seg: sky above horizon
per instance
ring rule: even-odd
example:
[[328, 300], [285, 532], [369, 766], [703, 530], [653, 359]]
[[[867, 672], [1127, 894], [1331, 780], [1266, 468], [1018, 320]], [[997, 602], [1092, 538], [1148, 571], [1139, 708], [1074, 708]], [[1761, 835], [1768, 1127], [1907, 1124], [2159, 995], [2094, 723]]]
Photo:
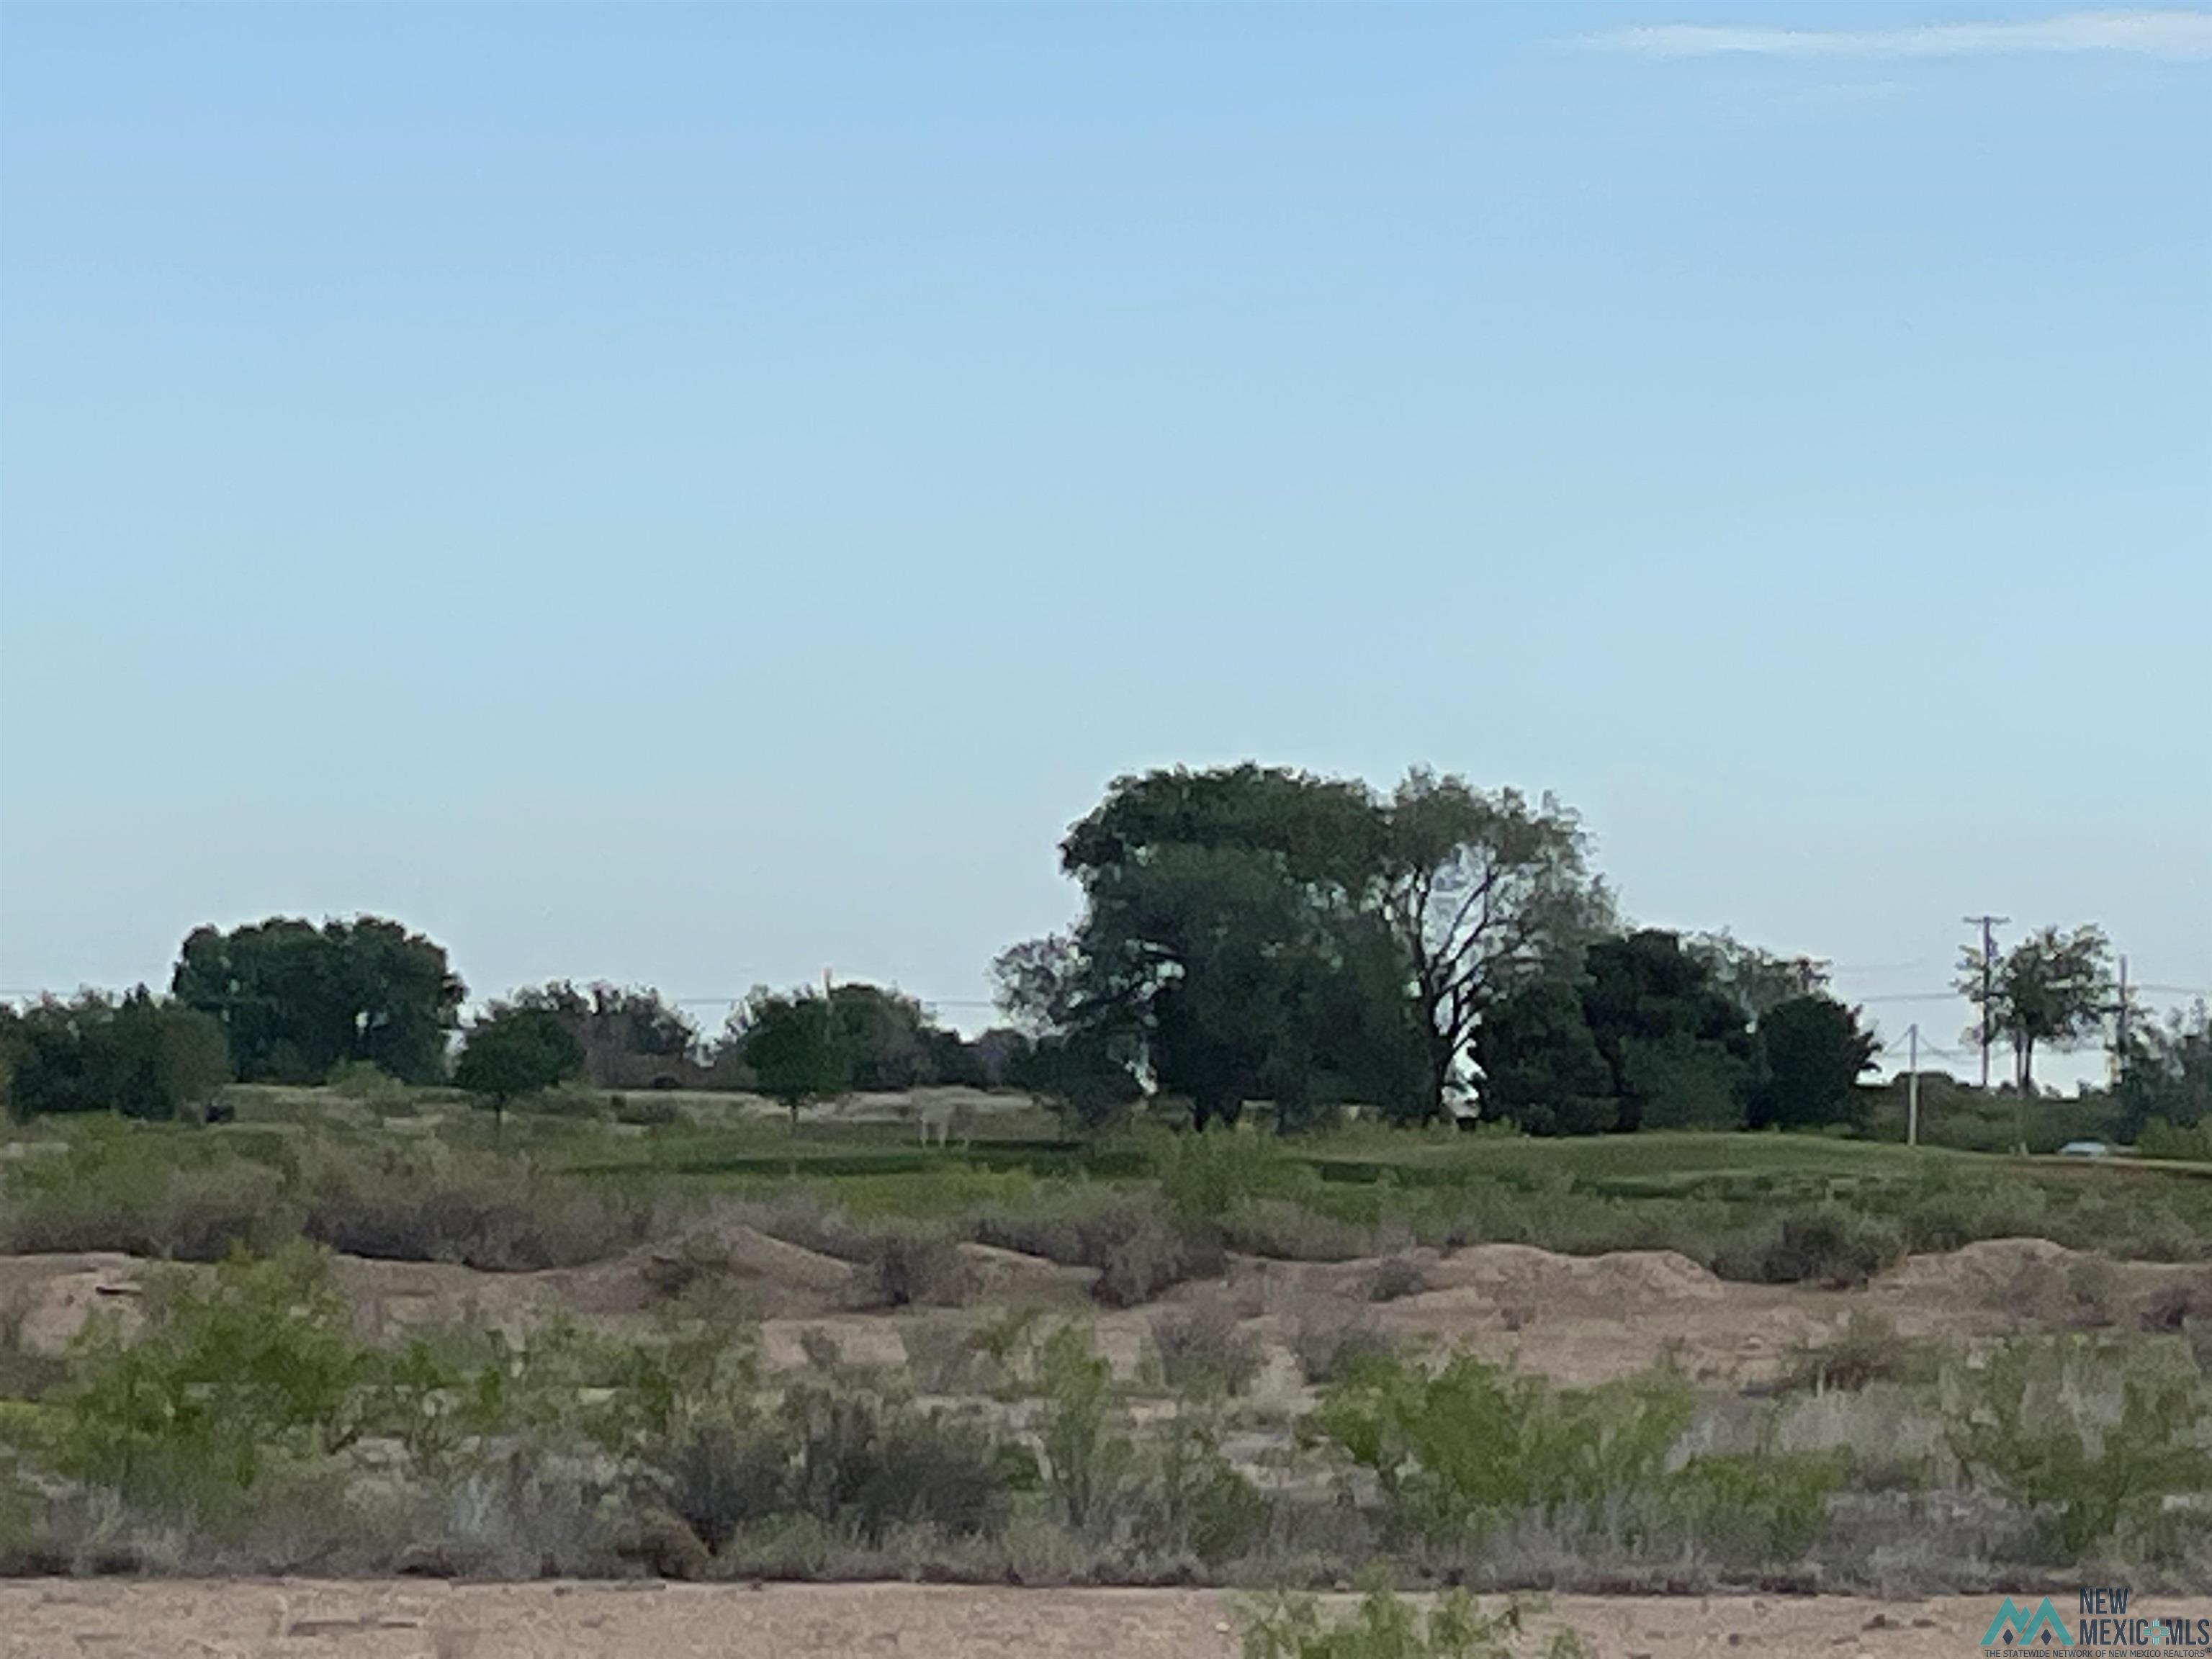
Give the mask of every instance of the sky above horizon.
[[1249, 758], [1389, 783], [1413, 763], [1557, 794], [1582, 811], [1631, 916], [1830, 958], [1883, 1030], [1956, 1049], [1964, 1007], [1940, 1000], [1970, 912], [2106, 928], [2158, 1005], [2212, 985], [2212, 11], [1891, 5], [1471, 7], [8, 7], [0, 11], [0, 992], [162, 981], [187, 930], [276, 915], [391, 914], [441, 939], [479, 996], [556, 976], [641, 983], [702, 1000], [820, 975], [892, 981], [979, 1025], [994, 953], [1073, 916], [1055, 843], [1117, 774]]

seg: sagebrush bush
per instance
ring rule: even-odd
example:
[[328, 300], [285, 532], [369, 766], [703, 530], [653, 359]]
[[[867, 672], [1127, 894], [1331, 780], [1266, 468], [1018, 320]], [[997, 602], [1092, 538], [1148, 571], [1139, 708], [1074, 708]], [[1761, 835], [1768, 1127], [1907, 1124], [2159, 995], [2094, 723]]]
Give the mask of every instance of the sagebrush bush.
[[[1488, 1613], [1465, 1591], [1451, 1590], [1425, 1608], [1381, 1587], [1370, 1589], [1349, 1613], [1333, 1616], [1312, 1596], [1288, 1595], [1239, 1608], [1242, 1659], [1511, 1659], [1518, 1647], [1525, 1614], [1517, 1601]], [[1544, 1650], [1544, 1659], [1581, 1659], [1587, 1650], [1574, 1633], [1562, 1630]]]
[[290, 1474], [309, 1471], [360, 1437], [370, 1425], [362, 1407], [368, 1360], [353, 1338], [350, 1310], [330, 1286], [321, 1256], [301, 1245], [261, 1261], [234, 1257], [204, 1279], [156, 1274], [143, 1295], [143, 1328], [131, 1336], [114, 1316], [93, 1320], [75, 1343], [52, 1449], [63, 1474], [115, 1489], [134, 1501], [189, 1514], [202, 1523], [219, 1526], [249, 1513], [258, 1487]]
[[1268, 1502], [1250, 1479], [1221, 1454], [1214, 1426], [1200, 1412], [1183, 1409], [1157, 1432], [1150, 1449], [1142, 1512], [1133, 1531], [1138, 1548], [1153, 1556], [1172, 1559], [1188, 1556], [1212, 1567], [1243, 1553], [1265, 1534], [1269, 1521]]
[[1011, 1468], [984, 1429], [941, 1411], [924, 1409], [842, 1384], [807, 1383], [788, 1391], [779, 1419], [791, 1445], [781, 1506], [852, 1531], [865, 1540], [878, 1543], [890, 1528], [901, 1522], [927, 1522], [958, 1535], [993, 1531], [1004, 1518]]
[[1893, 1323], [1878, 1314], [1855, 1310], [1840, 1331], [1823, 1344], [1802, 1346], [1793, 1351], [1774, 1389], [1779, 1393], [1856, 1392], [1879, 1382], [1909, 1382], [1931, 1380], [1936, 1372], [1935, 1356], [1929, 1345], [1911, 1342], [1899, 1335]]
[[1370, 1301], [1388, 1302], [1420, 1294], [1428, 1289], [1428, 1273], [1422, 1264], [1410, 1256], [1396, 1254], [1380, 1262], [1370, 1277], [1366, 1289]]
[[1813, 1282], [1835, 1289], [1861, 1286], [1903, 1250], [1896, 1231], [1878, 1218], [1838, 1207], [1825, 1207], [1784, 1216], [1723, 1247], [1711, 1264], [1719, 1277], [1773, 1284]]
[[1324, 1385], [1344, 1378], [1366, 1360], [1389, 1356], [1392, 1345], [1364, 1306], [1336, 1298], [1312, 1298], [1291, 1316], [1289, 1334], [1290, 1347], [1308, 1382]]
[[881, 1235], [866, 1265], [860, 1290], [864, 1300], [872, 1305], [893, 1309], [912, 1305], [961, 1306], [973, 1296], [976, 1288], [975, 1273], [953, 1241], [943, 1236], [914, 1230], [902, 1230]]
[[1218, 1294], [1202, 1296], [1182, 1306], [1157, 1312], [1150, 1321], [1152, 1342], [1166, 1385], [1179, 1392], [1235, 1394], [1247, 1389], [1261, 1370], [1264, 1358], [1255, 1337], [1242, 1328], [1233, 1308]]
[[655, 1211], [650, 1198], [640, 1194], [533, 1178], [525, 1172], [483, 1172], [326, 1174], [307, 1196], [301, 1227], [307, 1237], [345, 1253], [378, 1259], [451, 1261], [489, 1271], [508, 1272], [580, 1266], [609, 1258], [643, 1243], [654, 1230]]
[[1222, 1233], [1226, 1246], [1242, 1253], [1276, 1260], [1310, 1261], [1346, 1261], [1373, 1253], [1373, 1231], [1336, 1218], [1285, 1199], [1253, 1198], [1235, 1202], [1223, 1215]]

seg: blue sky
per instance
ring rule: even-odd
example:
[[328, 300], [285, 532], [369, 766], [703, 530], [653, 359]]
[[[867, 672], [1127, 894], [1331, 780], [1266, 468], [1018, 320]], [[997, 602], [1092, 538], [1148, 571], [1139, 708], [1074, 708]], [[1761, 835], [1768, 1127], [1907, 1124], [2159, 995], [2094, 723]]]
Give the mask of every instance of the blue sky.
[[[989, 957], [1072, 914], [1054, 844], [1118, 772], [1251, 757], [1390, 781], [1411, 762], [1557, 793], [1584, 812], [1632, 915], [1832, 957], [1851, 995], [1892, 998], [1943, 985], [1966, 911], [2107, 926], [2142, 981], [2212, 990], [2212, 12], [1650, 4], [1635, 8], [7, 7], [0, 53], [0, 990], [161, 978], [188, 927], [276, 913], [393, 913], [441, 939], [479, 993], [560, 974], [714, 996], [836, 968], [954, 1004], [984, 997]], [[1955, 1045], [1962, 1010], [1884, 1000], [1871, 1010]]]

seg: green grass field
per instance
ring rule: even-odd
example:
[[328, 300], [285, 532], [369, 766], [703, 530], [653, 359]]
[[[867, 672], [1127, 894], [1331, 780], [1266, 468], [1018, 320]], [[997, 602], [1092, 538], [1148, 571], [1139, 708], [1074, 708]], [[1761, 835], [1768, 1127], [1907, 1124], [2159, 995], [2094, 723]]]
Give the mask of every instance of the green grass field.
[[[1884, 1258], [1994, 1237], [2034, 1236], [2120, 1255], [2188, 1261], [2212, 1255], [2212, 1164], [2013, 1157], [1811, 1135], [1670, 1132], [1553, 1140], [1366, 1125], [1291, 1139], [1239, 1129], [1200, 1138], [1155, 1127], [1078, 1139], [1025, 1102], [969, 1114], [948, 1146], [921, 1146], [912, 1124], [894, 1118], [787, 1120], [709, 1096], [664, 1102], [665, 1121], [618, 1121], [606, 1097], [570, 1096], [555, 1110], [514, 1110], [502, 1126], [441, 1091], [362, 1101], [329, 1091], [239, 1089], [237, 1121], [212, 1129], [86, 1117], [18, 1127], [0, 1181], [0, 1243], [13, 1249], [105, 1248], [204, 1255], [234, 1235], [256, 1244], [293, 1233], [378, 1239], [362, 1217], [419, 1208], [442, 1192], [484, 1210], [587, 1209], [603, 1218], [605, 1237], [544, 1248], [560, 1260], [579, 1259], [716, 1200], [803, 1201], [854, 1218], [932, 1224], [955, 1237], [980, 1237], [983, 1217], [1049, 1218], [1118, 1201], [1164, 1204], [1240, 1250], [1296, 1257], [1346, 1256], [1412, 1240], [1442, 1247], [1486, 1241], [1524, 1243], [1581, 1254], [1620, 1248], [1673, 1248], [1727, 1273], [1760, 1232], [1805, 1216], [1840, 1217], [1869, 1231], [1869, 1247]], [[409, 1253], [405, 1228], [378, 1253]], [[350, 1219], [324, 1229], [316, 1218], [336, 1211]]]

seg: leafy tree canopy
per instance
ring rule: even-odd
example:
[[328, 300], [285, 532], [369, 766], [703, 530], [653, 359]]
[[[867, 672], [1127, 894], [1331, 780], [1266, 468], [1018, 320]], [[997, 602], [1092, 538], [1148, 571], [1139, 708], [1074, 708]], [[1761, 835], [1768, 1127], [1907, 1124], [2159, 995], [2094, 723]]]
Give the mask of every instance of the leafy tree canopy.
[[47, 997], [21, 1012], [0, 1007], [0, 1092], [13, 1115], [24, 1121], [42, 1114], [113, 1110], [131, 1117], [166, 1120], [208, 1103], [232, 1075], [223, 1031], [211, 1017], [154, 995], [143, 985], [118, 1000], [91, 991], [66, 1000]]
[[1032, 1030], [1085, 1054], [1091, 1067], [1125, 1068], [1191, 1102], [1198, 1123], [1232, 1117], [1248, 1096], [1274, 1099], [1287, 1122], [1333, 1099], [1364, 1098], [1406, 1118], [1437, 1115], [1458, 1083], [1482, 1008], [1526, 978], [1565, 968], [1608, 908], [1572, 814], [1509, 790], [1486, 795], [1459, 780], [1416, 770], [1387, 799], [1359, 783], [1247, 764], [1205, 772], [1178, 769], [1121, 779], [1062, 843], [1062, 866], [1083, 887], [1086, 912], [1070, 934], [1015, 948], [997, 964], [1004, 1004]]
[[443, 1079], [449, 1035], [457, 1026], [465, 989], [440, 945], [392, 921], [362, 917], [316, 925], [278, 917], [224, 932], [205, 926], [185, 939], [171, 987], [179, 1001], [210, 1014], [222, 1024], [238, 1075], [245, 1081], [320, 1084], [338, 1065], [363, 1060], [404, 1081], [422, 1084]]
[[2122, 1133], [2131, 1139], [2152, 1119], [2160, 1119], [2180, 1128], [2212, 1121], [2212, 1009], [2200, 1000], [2187, 1011], [2175, 1011], [2163, 1026], [2146, 1020], [2130, 1026], [2123, 1054], [2118, 1095]]
[[1872, 1066], [1879, 1044], [1861, 1025], [1857, 1011], [1826, 994], [1798, 995], [1771, 1006], [1759, 1021], [1757, 1034], [1761, 1072], [1750, 1096], [1749, 1126], [1796, 1127], [1860, 1121], [1862, 1115], [1857, 1079]]
[[1957, 988], [1977, 1005], [1978, 1021], [1966, 1034], [1968, 1042], [2009, 1042], [2015, 1054], [2015, 1084], [2023, 1096], [2033, 1092], [2033, 1059], [2038, 1047], [2063, 1049], [2076, 1047], [2100, 1034], [2114, 996], [2108, 940], [2098, 927], [2085, 926], [2069, 933], [2050, 926], [2035, 932], [1998, 958], [1993, 974], [1985, 975], [1981, 951], [1969, 945], [1962, 954]]
[[549, 1089], [583, 1072], [583, 1051], [573, 1031], [558, 1012], [545, 1007], [495, 1003], [471, 1026], [454, 1067], [454, 1083], [501, 1115], [510, 1101]]
[[796, 1129], [801, 1107], [809, 1101], [842, 1094], [852, 1086], [853, 1065], [829, 1000], [809, 988], [781, 994], [759, 987], [731, 1017], [729, 1033], [763, 1092], [787, 1105]]

